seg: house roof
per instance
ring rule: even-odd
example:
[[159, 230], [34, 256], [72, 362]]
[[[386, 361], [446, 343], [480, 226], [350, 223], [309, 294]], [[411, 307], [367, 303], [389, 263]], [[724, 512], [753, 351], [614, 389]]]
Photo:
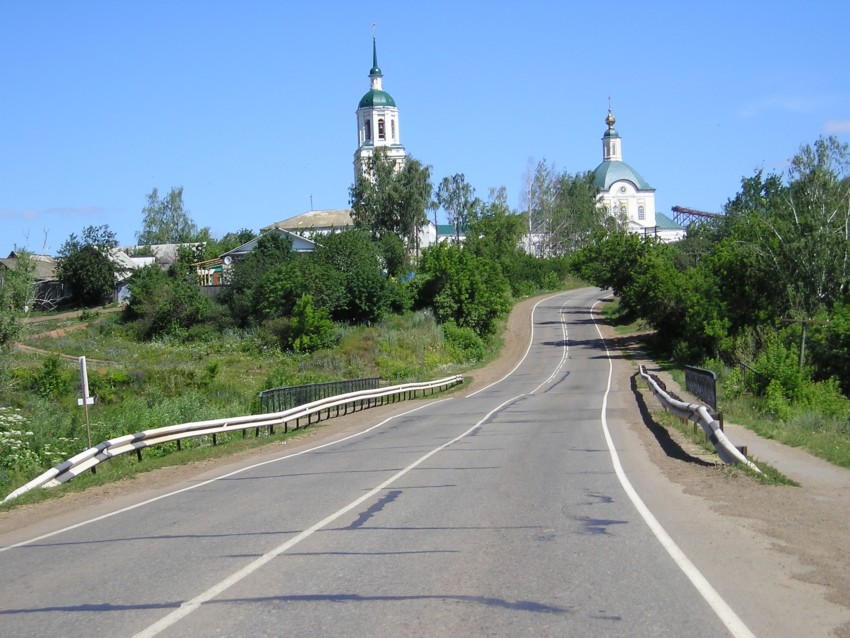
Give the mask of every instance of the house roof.
[[[54, 257], [47, 255], [30, 254], [30, 256], [34, 262], [35, 266], [35, 277], [36, 281], [43, 281], [56, 280], [56, 262]], [[0, 259], [0, 264], [13, 271], [17, 269], [18, 254], [13, 250], [6, 259]]]
[[287, 236], [292, 239], [293, 244], [291, 249], [295, 252], [312, 252], [317, 244], [313, 241], [295, 234], [287, 230], [280, 228], [274, 228], [253, 239], [221, 255], [222, 261], [226, 257], [236, 257], [244, 255], [254, 250], [260, 238], [273, 232]]
[[282, 221], [276, 222], [268, 226], [261, 228], [261, 232], [267, 232], [275, 228], [291, 231], [300, 232], [314, 230], [341, 230], [354, 227], [354, 222], [351, 216], [352, 209], [330, 209], [309, 211]]

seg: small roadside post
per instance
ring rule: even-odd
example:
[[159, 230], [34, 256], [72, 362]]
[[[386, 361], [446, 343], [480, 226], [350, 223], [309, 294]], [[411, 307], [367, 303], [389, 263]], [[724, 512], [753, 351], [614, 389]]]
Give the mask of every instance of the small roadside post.
[[[94, 398], [89, 395], [89, 390], [87, 374], [86, 356], [80, 356], [79, 361], [81, 388], [82, 398], [77, 400], [78, 406], [83, 406], [84, 408], [87, 434], [88, 448], [92, 448], [92, 444], [88, 406], [94, 404]], [[92, 473], [96, 473], [96, 467], [92, 467]]]

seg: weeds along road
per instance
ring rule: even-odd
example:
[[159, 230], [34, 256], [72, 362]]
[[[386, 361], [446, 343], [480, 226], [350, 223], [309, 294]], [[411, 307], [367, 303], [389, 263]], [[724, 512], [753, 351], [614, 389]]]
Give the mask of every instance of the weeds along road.
[[653, 636], [747, 636], [748, 626], [722, 596], [724, 582], [709, 584], [670, 538], [648, 524], [641, 502], [631, 499], [616, 457], [624, 404], [634, 402], [627, 375], [611, 374], [622, 363], [608, 352], [590, 310], [605, 294], [587, 288], [542, 300], [534, 309], [532, 340], [525, 357], [507, 377], [470, 395], [404, 404], [393, 417], [362, 428], [360, 432], [230, 472], [214, 480], [189, 482], [153, 500], [119, 511], [99, 506], [97, 521], [80, 512], [79, 525], [69, 529], [0, 536], [0, 632], [4, 637], [62, 635], [137, 636]]

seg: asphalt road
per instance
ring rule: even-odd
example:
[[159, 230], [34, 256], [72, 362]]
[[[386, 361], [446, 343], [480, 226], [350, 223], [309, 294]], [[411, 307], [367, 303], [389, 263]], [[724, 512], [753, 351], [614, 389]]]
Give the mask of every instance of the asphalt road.
[[534, 308], [532, 342], [524, 359], [507, 378], [471, 395], [405, 404], [398, 414], [352, 436], [270, 460], [210, 482], [200, 482], [146, 504], [29, 542], [0, 536], [0, 636], [15, 636], [521, 636], [747, 636], [748, 630], [689, 562], [629, 495], [628, 477], [621, 472], [609, 430], [629, 396], [609, 390], [613, 363], [589, 310], [603, 293], [585, 289], [544, 300]]

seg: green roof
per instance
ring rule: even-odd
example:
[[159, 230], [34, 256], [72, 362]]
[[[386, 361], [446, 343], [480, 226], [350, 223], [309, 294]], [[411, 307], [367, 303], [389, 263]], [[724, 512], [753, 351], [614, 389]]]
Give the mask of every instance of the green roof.
[[[456, 228], [455, 224], [438, 224], [436, 227], [438, 237], [453, 236], [456, 234]], [[467, 227], [463, 225], [460, 229], [460, 234], [465, 235], [467, 231]]]
[[364, 108], [384, 106], [387, 107], [397, 107], [392, 97], [386, 91], [373, 89], [366, 93], [361, 99], [357, 108]]
[[684, 230], [684, 227], [678, 224], [668, 216], [660, 212], [656, 212], [656, 228], [664, 230]]
[[633, 183], [638, 190], [654, 190], [632, 167], [625, 162], [616, 160], [605, 160], [594, 170], [595, 178], [595, 184], [603, 192], [607, 192], [615, 182], [623, 180]]

